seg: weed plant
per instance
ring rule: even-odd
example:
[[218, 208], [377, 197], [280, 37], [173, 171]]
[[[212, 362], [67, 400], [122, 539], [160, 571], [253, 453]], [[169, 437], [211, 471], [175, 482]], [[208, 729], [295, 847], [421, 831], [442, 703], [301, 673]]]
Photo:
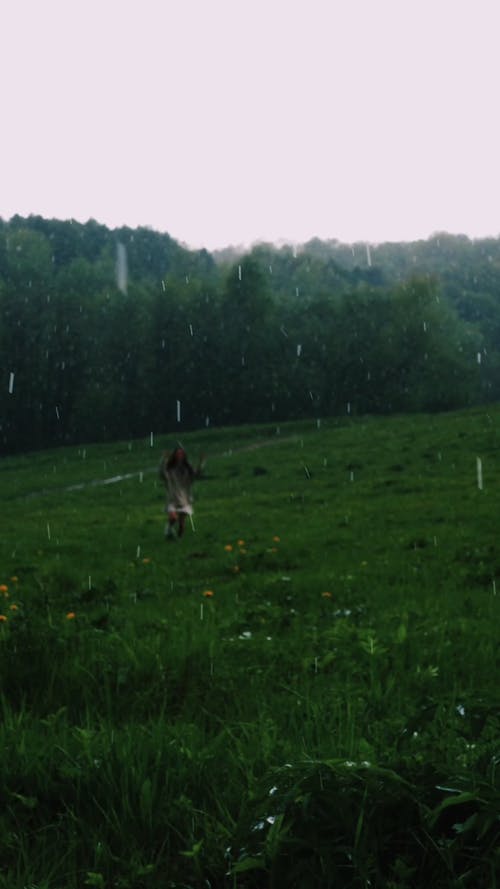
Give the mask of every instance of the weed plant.
[[181, 541], [164, 540], [164, 491], [156, 473], [161, 450], [175, 442], [170, 438], [70, 448], [2, 460], [0, 467], [3, 513], [0, 547], [1, 792], [0, 879], [1, 889], [79, 889], [84, 886], [126, 889], [377, 887], [392, 889], [500, 886], [500, 718], [499, 667], [500, 556], [497, 531], [500, 477], [500, 410], [493, 408], [435, 416], [365, 418], [205, 431], [182, 438], [193, 463], [202, 451], [207, 457], [205, 476], [197, 482], [194, 521]]

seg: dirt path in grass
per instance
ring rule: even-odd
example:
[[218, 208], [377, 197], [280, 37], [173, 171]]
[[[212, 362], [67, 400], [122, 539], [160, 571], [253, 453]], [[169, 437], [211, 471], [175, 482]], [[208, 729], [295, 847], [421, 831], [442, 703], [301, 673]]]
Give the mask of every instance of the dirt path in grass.
[[[136, 478], [141, 482], [144, 475], [153, 473], [158, 471], [156, 467], [150, 467], [144, 470], [118, 475], [104, 479], [95, 479], [88, 482], [83, 482], [60, 488], [43, 489], [26, 494], [20, 495], [28, 499], [30, 499], [56, 492], [72, 492], [82, 490], [86, 488], [111, 485], [129, 479]], [[237, 448], [230, 448], [223, 452], [212, 455], [214, 457], [230, 457], [235, 454], [257, 450], [264, 447], [274, 446], [273, 445], [299, 439], [296, 435], [282, 437], [278, 436], [269, 440], [259, 441]]]

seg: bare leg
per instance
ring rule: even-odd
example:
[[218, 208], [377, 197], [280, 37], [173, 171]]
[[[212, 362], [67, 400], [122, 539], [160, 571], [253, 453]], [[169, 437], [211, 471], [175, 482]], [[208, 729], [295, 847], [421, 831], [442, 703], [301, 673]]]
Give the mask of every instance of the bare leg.
[[176, 512], [168, 512], [168, 522], [165, 528], [165, 539], [175, 539], [175, 525], [177, 518]]

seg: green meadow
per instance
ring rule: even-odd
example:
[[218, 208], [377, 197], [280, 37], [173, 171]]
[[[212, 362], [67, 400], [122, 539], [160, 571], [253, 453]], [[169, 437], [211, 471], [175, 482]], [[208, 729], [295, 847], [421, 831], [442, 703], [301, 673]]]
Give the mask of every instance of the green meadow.
[[384, 418], [350, 417], [288, 424], [206, 430], [181, 436], [192, 463], [205, 454], [205, 474], [195, 485], [195, 514], [182, 540], [164, 540], [164, 490], [156, 472], [162, 450], [175, 444], [178, 433], [114, 444], [71, 447], [1, 460], [2, 530], [0, 541], [0, 796], [0, 888], [5, 889], [217, 889], [306, 889], [338, 887], [398, 889], [500, 886], [500, 550], [498, 531], [500, 496], [500, 409], [493, 407], [446, 414]]

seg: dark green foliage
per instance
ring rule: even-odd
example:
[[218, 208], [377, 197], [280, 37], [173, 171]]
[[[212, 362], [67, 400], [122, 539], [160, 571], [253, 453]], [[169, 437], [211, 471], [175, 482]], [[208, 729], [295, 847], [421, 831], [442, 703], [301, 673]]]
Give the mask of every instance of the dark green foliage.
[[[411, 245], [380, 245], [367, 254], [366, 245], [346, 246], [313, 241], [298, 251], [261, 244], [229, 265], [218, 264], [206, 251], [188, 251], [167, 235], [144, 228], [110, 230], [92, 220], [84, 224], [38, 218], [15, 218], [0, 225], [0, 341], [5, 379], [0, 389], [0, 447], [5, 454], [87, 440], [106, 441], [163, 430], [178, 421], [178, 433], [211, 425], [287, 420], [336, 414], [386, 413], [447, 409], [493, 400], [500, 394], [498, 282], [500, 277], [500, 257], [498, 241], [473, 242], [444, 235]], [[117, 248], [126, 250], [128, 276], [126, 288], [117, 277]]]

